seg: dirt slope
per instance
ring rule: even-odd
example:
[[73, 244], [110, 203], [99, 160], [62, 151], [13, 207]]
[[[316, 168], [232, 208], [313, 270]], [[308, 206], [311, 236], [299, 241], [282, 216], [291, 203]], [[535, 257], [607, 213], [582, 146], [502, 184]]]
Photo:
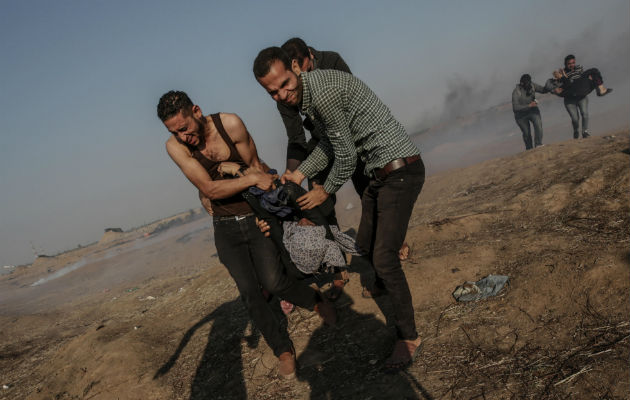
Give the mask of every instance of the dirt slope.
[[[0, 316], [0, 371], [6, 389], [0, 391], [1, 399], [321, 399], [410, 399], [601, 398], [629, 398], [630, 376], [628, 369], [630, 325], [629, 321], [630, 155], [621, 152], [629, 146], [628, 132], [565, 142], [429, 177], [414, 211], [408, 234], [412, 257], [403, 263], [414, 297], [417, 326], [425, 342], [421, 356], [406, 372], [385, 376], [378, 367], [391, 349], [394, 329], [386, 323], [391, 309], [385, 296], [377, 302], [360, 297], [361, 281], [370, 282], [370, 270], [363, 260], [354, 259], [347, 294], [336, 302], [341, 321], [336, 329], [322, 327], [317, 315], [300, 309], [289, 317], [289, 328], [301, 365], [296, 382], [281, 382], [275, 378], [275, 358], [246, 317], [233, 281], [218, 262], [204, 232], [182, 233], [156, 244], [109, 259], [98, 270], [129, 265], [139, 268], [149, 260], [154, 272], [147, 277], [136, 274], [107, 288], [69, 299], [64, 304], [26, 315], [7, 306]], [[469, 304], [456, 303], [450, 293], [463, 281], [475, 281], [491, 273], [511, 276], [509, 287], [496, 297]], [[93, 270], [85, 267], [72, 272], [67, 285], [88, 285]], [[21, 281], [8, 276], [0, 280], [3, 289], [10, 284], [14, 291], [35, 279]], [[356, 208], [343, 217], [356, 221]]]

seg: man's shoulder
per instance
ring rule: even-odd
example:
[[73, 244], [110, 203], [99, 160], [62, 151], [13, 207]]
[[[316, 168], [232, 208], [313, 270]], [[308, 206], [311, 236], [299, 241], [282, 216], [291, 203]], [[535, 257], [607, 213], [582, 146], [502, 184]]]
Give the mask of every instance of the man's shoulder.
[[216, 114], [218, 114], [222, 125], [224, 129], [227, 134], [235, 144], [239, 143], [247, 138], [247, 130], [241, 118], [237, 114], [233, 113], [227, 113], [221, 112]]
[[178, 147], [179, 146], [183, 146], [183, 144], [179, 142], [175, 136], [176, 135], [172, 135], [166, 140], [165, 145], [167, 149], [172, 148]]
[[343, 59], [340, 54], [334, 51], [319, 51], [312, 49], [311, 51], [316, 61], [317, 69], [335, 69], [340, 70], [346, 72], [351, 72], [349, 68]]
[[317, 82], [317, 84], [323, 83], [324, 84], [341, 80], [348, 80], [353, 78], [356, 79], [353, 75], [343, 71], [332, 69], [317, 69], [306, 73], [309, 81]]
[[354, 77], [350, 74], [346, 73], [342, 71], [329, 69], [319, 69], [304, 73], [307, 81], [310, 92], [315, 94], [332, 90], [341, 90], [341, 88], [345, 87], [348, 80]]
[[172, 158], [177, 159], [184, 157], [192, 157], [192, 152], [190, 148], [185, 144], [181, 142], [174, 136], [169, 137], [165, 143], [166, 151]]
[[230, 113], [220, 112], [216, 114], [220, 117], [221, 122], [226, 130], [234, 129], [240, 127], [243, 123], [240, 117], [234, 113]]
[[330, 110], [330, 104], [339, 104], [347, 102], [349, 95], [348, 89], [353, 85], [348, 84], [347, 77], [352, 77], [352, 75], [334, 70], [315, 70], [310, 73], [312, 78], [309, 82], [310, 102], [310, 107], [316, 110], [320, 113]]
[[338, 52], [332, 51], [319, 51], [320, 59], [322, 64], [326, 63], [327, 62], [331, 63], [338, 60], [341, 56]]

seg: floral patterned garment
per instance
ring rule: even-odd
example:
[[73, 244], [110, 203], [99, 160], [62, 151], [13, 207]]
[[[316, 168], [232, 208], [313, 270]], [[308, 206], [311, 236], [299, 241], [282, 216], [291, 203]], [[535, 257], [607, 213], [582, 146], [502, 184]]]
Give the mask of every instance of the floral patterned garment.
[[332, 272], [334, 267], [346, 267], [346, 260], [342, 252], [343, 251], [353, 255], [359, 255], [354, 239], [346, 234], [341, 232], [336, 224], [330, 226], [335, 240], [329, 240], [325, 238], [325, 226], [299, 226], [297, 222], [291, 221], [285, 221], [283, 224], [284, 233], [283, 242], [297, 268], [304, 273], [308, 274], [312, 274], [320, 272]]

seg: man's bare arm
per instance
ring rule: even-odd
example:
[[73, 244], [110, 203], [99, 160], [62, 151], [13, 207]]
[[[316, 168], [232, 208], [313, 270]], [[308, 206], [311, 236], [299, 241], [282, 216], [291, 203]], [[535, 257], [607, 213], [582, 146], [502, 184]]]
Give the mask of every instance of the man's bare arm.
[[211, 201], [207, 197], [206, 198], [200, 190], [198, 193], [200, 201], [203, 207], [211, 217], [212, 216], [214, 215], [214, 210], [213, 212]]
[[263, 171], [263, 167], [258, 156], [256, 145], [243, 122], [237, 114], [221, 113], [220, 116], [222, 122], [228, 134], [234, 143], [236, 148], [244, 162], [251, 168], [254, 168]]
[[256, 186], [264, 190], [270, 189], [272, 183], [272, 179], [271, 175], [260, 173], [253, 173], [239, 178], [223, 180], [213, 181], [207, 172], [199, 162], [193, 158], [189, 149], [184, 145], [178, 142], [175, 137], [171, 137], [166, 143], [166, 150], [169, 155], [182, 171], [187, 178], [199, 189], [204, 196], [212, 200], [227, 198], [241, 192], [251, 186]]

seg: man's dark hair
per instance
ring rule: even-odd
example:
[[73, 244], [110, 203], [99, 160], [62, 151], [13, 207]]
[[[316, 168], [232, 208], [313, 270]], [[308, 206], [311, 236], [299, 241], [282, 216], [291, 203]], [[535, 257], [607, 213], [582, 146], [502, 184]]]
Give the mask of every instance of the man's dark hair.
[[163, 122], [176, 115], [181, 111], [188, 112], [192, 109], [193, 103], [185, 92], [171, 90], [163, 95], [160, 99], [157, 108], [157, 114], [161, 121]]
[[564, 62], [565, 66], [566, 66], [569, 60], [574, 60], [576, 57], [572, 54], [570, 54], [565, 57]]
[[268, 74], [272, 65], [276, 60], [280, 60], [284, 65], [286, 69], [291, 69], [291, 60], [286, 52], [281, 47], [270, 47], [260, 51], [253, 64], [253, 73], [257, 79], [262, 78]]
[[523, 87], [524, 86], [531, 83], [531, 76], [528, 74], [523, 74], [520, 78], [520, 83]]
[[281, 47], [289, 56], [292, 59], [296, 59], [300, 64], [305, 58], [310, 57], [310, 52], [308, 47], [302, 39], [296, 37], [290, 39], [284, 43]]

